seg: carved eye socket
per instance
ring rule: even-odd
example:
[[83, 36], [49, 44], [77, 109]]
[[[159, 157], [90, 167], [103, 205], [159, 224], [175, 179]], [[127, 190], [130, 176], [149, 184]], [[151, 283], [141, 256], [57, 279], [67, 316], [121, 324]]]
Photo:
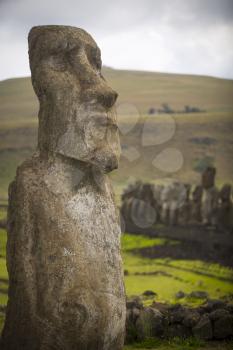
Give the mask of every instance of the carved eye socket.
[[90, 48], [89, 52], [88, 57], [90, 64], [96, 68], [96, 69], [100, 71], [101, 69], [102, 63], [99, 49], [97, 48], [92, 48], [94, 47]]
[[102, 63], [100, 57], [97, 57], [96, 60], [96, 68], [99, 70], [101, 70]]
[[65, 71], [67, 68], [67, 64], [64, 57], [61, 55], [51, 55], [48, 60], [48, 64], [53, 70], [60, 71]]

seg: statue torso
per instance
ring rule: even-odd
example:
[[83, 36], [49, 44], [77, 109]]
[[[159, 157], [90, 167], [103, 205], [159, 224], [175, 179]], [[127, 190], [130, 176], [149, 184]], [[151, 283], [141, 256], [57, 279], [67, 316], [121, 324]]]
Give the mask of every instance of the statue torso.
[[[38, 309], [34, 291], [30, 301], [33, 314], [40, 318], [42, 323], [44, 319], [50, 323], [50, 327], [60, 319], [63, 326], [67, 323], [72, 330], [82, 328], [82, 334], [84, 338], [89, 335], [91, 341], [97, 337], [93, 333], [93, 317], [98, 329], [103, 329], [103, 333], [111, 338], [111, 334], [115, 333], [114, 329], [124, 327], [124, 314], [122, 314], [122, 308], [125, 302], [122, 272], [122, 263], [119, 252], [120, 248], [120, 230], [119, 221], [108, 181], [102, 189], [88, 181], [83, 182], [75, 189], [69, 187], [63, 177], [51, 180], [51, 176], [43, 166], [34, 164], [33, 170], [29, 167], [19, 173], [16, 179], [15, 191], [13, 195], [16, 201], [22, 200], [22, 216], [15, 228], [18, 232], [20, 241], [25, 242], [21, 251], [17, 251], [17, 240], [11, 243], [16, 246], [16, 257], [20, 262], [21, 253], [30, 264], [22, 273], [28, 276], [25, 280], [27, 284], [26, 290], [37, 290], [37, 295], [40, 300], [40, 309]], [[26, 194], [26, 198], [20, 198], [21, 190]], [[103, 350], [105, 340], [100, 336]], [[28, 222], [26, 228], [22, 226], [24, 220]], [[66, 331], [64, 328], [61, 334], [61, 340]], [[77, 334], [78, 339], [82, 343], [82, 337]], [[13, 278], [19, 278], [19, 272]]]

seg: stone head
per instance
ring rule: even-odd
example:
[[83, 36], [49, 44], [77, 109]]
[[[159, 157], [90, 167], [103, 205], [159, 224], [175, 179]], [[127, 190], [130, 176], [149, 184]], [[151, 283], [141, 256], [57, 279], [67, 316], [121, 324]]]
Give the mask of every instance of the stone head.
[[47, 154], [58, 154], [85, 162], [107, 172], [117, 168], [120, 154], [119, 136], [114, 105], [118, 94], [108, 86], [101, 73], [101, 57], [100, 50], [91, 36], [82, 29], [68, 26], [39, 26], [32, 28], [29, 34], [29, 55], [33, 86], [40, 103], [38, 141], [39, 152]]

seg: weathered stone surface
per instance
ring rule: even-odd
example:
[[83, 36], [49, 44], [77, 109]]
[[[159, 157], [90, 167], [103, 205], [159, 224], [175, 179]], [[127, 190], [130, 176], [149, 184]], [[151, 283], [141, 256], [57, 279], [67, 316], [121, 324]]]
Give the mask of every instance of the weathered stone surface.
[[202, 221], [202, 205], [203, 187], [200, 185], [196, 185], [192, 193], [192, 197], [190, 213], [190, 219], [192, 223], [201, 223]]
[[200, 315], [197, 311], [190, 309], [191, 310], [187, 310], [185, 315], [183, 319], [183, 323], [186, 327], [190, 327], [191, 328], [195, 326], [198, 322], [200, 319]]
[[183, 338], [187, 338], [191, 336], [191, 330], [187, 327], [182, 324], [180, 324], [176, 323], [178, 324], [173, 324], [168, 327], [166, 331], [166, 338], [174, 338], [179, 337], [183, 339]]
[[143, 292], [143, 296], [150, 297], [156, 296], [158, 294], [151, 290], [147, 290]]
[[203, 224], [208, 225], [217, 225], [218, 221], [218, 191], [216, 187], [212, 187], [204, 190], [204, 193], [202, 207], [202, 216]]
[[228, 311], [224, 309], [218, 309], [216, 310], [211, 312], [209, 315], [210, 320], [213, 321], [217, 320], [221, 318], [229, 315], [229, 311]]
[[131, 343], [136, 341], [137, 339], [137, 332], [136, 325], [133, 319], [132, 314], [132, 310], [127, 310], [126, 315], [126, 328], [125, 339], [125, 343]]
[[159, 336], [163, 335], [165, 328], [165, 321], [163, 316], [161, 312], [153, 308], [149, 307], [142, 310], [141, 310], [140, 314], [136, 322], [136, 326], [138, 338], [140, 340], [142, 340], [148, 337]]
[[198, 323], [195, 327], [192, 328], [193, 335], [198, 338], [205, 340], [207, 340], [212, 339], [213, 335], [212, 325], [210, 320], [207, 314], [204, 314], [200, 319]]
[[224, 301], [216, 299], [208, 299], [208, 301], [200, 307], [200, 311], [203, 310], [203, 313], [209, 312], [219, 309], [221, 309], [226, 307], [226, 303], [225, 305]]
[[174, 305], [172, 305], [169, 309], [169, 322], [172, 323], [177, 323], [182, 322], [186, 314], [186, 310], [182, 305], [178, 304]]
[[126, 305], [127, 309], [131, 309], [136, 308], [141, 309], [143, 308], [143, 304], [141, 299], [138, 297], [135, 298], [130, 300], [127, 300]]
[[[173, 305], [155, 302], [149, 307], [138, 304], [131, 302], [127, 303], [126, 341], [127, 342], [134, 342], [139, 340], [143, 340], [148, 337], [157, 337], [167, 339], [176, 337], [185, 338], [195, 336], [195, 337], [207, 340], [215, 338], [216, 339], [226, 339], [232, 336], [233, 328], [233, 313], [232, 304], [226, 304], [216, 300], [210, 300], [211, 304], [207, 303], [200, 307], [195, 308], [183, 306], [179, 304]], [[224, 308], [218, 308], [210, 312], [210, 309], [220, 306], [222, 304]], [[207, 311], [207, 306], [208, 305], [209, 311]]]
[[178, 223], [178, 219], [179, 209], [181, 209], [186, 202], [188, 191], [187, 187], [182, 183], [176, 182], [174, 182], [163, 188], [161, 195], [162, 203], [162, 221], [166, 224], [175, 225]]
[[29, 52], [33, 86], [40, 102], [38, 144], [38, 152], [30, 159], [18, 168], [16, 179], [10, 186], [9, 195], [7, 262], [10, 284], [6, 320], [0, 349], [9, 350], [119, 350], [123, 347], [125, 323], [125, 297], [123, 281], [122, 261], [120, 255], [120, 230], [119, 221], [110, 184], [106, 173], [117, 167], [119, 156], [119, 139], [115, 113], [113, 108], [117, 95], [106, 83], [101, 74], [100, 50], [90, 35], [81, 29], [65, 26], [44, 26], [33, 28], [29, 35]]
[[[229, 314], [224, 314], [226, 315], [222, 315], [214, 321], [213, 334], [215, 339], [223, 339], [228, 337], [233, 336], [233, 316]], [[221, 310], [216, 310], [219, 311]]]
[[140, 309], [134, 307], [131, 309], [132, 308], [127, 309], [126, 316], [126, 333], [125, 342], [128, 343], [136, 341], [138, 337], [137, 335], [136, 322], [140, 314]]
[[175, 295], [175, 296], [177, 299], [181, 299], [185, 297], [186, 295], [187, 294], [182, 291], [178, 291]]
[[213, 323], [213, 332], [214, 338], [219, 339], [223, 339], [233, 335], [233, 317], [228, 310], [224, 309], [217, 309], [213, 311], [208, 315], [210, 319]]
[[233, 207], [232, 203], [231, 198], [232, 189], [230, 184], [225, 184], [223, 186], [219, 192], [218, 214], [218, 227], [221, 228], [231, 228], [233, 225]]
[[214, 167], [208, 167], [203, 171], [202, 176], [202, 185], [204, 189], [208, 189], [214, 187], [215, 183], [216, 168]]

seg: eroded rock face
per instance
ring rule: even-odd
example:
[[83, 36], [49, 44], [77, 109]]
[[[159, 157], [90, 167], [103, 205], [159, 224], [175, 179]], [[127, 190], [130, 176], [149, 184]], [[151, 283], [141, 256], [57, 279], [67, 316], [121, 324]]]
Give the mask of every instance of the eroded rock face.
[[203, 187], [200, 185], [196, 185], [192, 193], [191, 210], [191, 222], [194, 223], [201, 223], [202, 221], [202, 205]]
[[100, 50], [90, 35], [81, 29], [63, 26], [42, 26], [32, 28], [29, 37], [29, 53], [33, 87], [40, 101], [38, 144], [38, 151], [33, 157], [18, 168], [16, 179], [10, 186], [9, 195], [7, 260], [10, 284], [6, 320], [1, 343], [1, 349], [8, 350], [119, 350], [123, 347], [125, 323], [125, 297], [120, 249], [120, 226], [110, 184], [106, 173], [117, 167], [120, 150], [116, 116], [113, 108], [117, 95], [106, 83], [101, 74]]

